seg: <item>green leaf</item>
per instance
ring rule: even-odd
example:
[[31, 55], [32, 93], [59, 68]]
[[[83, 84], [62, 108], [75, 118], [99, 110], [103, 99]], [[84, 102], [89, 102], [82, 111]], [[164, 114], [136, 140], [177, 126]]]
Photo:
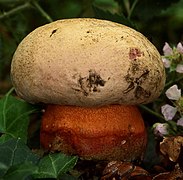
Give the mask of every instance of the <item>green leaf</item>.
[[5, 3], [3, 4], [12, 3], [18, 3], [26, 1], [24, 0], [0, 0], [0, 3]]
[[115, 11], [115, 13], [118, 12], [119, 8], [118, 7], [118, 3], [114, 1], [116, 0], [94, 0], [93, 3], [93, 4], [99, 8], [106, 9], [104, 10], [109, 10], [109, 11], [114, 13]]
[[[74, 0], [66, 0], [62, 1], [58, 0], [54, 0], [54, 4], [52, 1], [47, 1], [47, 8], [45, 7], [45, 3], [43, 4], [42, 2], [42, 7], [48, 12], [53, 19], [58, 19], [69, 18], [80, 17], [81, 15], [80, 16], [81, 12], [85, 9], [82, 9], [82, 6], [87, 6], [87, 3], [91, 3], [86, 1], [85, 1], [84, 5], [82, 1]], [[54, 5], [57, 4], [57, 6]]]
[[157, 145], [157, 141], [155, 139], [154, 132], [153, 134], [153, 129], [148, 128], [147, 130], [148, 134], [148, 138], [147, 142], [148, 142], [146, 150], [143, 161], [144, 166], [149, 170], [151, 170], [153, 166], [160, 163], [160, 158], [158, 153], [157, 152], [157, 148], [156, 150]]
[[61, 179], [64, 180], [78, 180], [78, 178], [68, 174], [65, 174], [61, 176]]
[[20, 138], [18, 139], [11, 139], [8, 141], [2, 144], [0, 144], [0, 177], [1, 177], [8, 171], [11, 166], [15, 166], [20, 164], [28, 162], [29, 163], [35, 164], [37, 163], [39, 158], [34, 154], [31, 151], [24, 143]]
[[[2, 50], [3, 52], [2, 40], [1, 35], [0, 38], [0, 59], [2, 59]], [[0, 71], [2, 69], [1, 64], [0, 62]]]
[[161, 14], [163, 10], [165, 10], [169, 7], [174, 3], [178, 2], [180, 0], [173, 0], [175, 1], [169, 0], [139, 0], [137, 4], [135, 9], [134, 10], [134, 14], [140, 18], [140, 20], [145, 21], [147, 21], [151, 19], [156, 16], [156, 17], [160, 15]]
[[37, 178], [57, 178], [59, 177], [68, 171], [72, 169], [75, 165], [77, 161], [77, 157], [75, 156], [67, 156], [63, 154], [59, 153], [55, 154], [50, 154], [41, 159], [38, 165], [39, 167], [38, 173], [36, 173], [34, 177]]
[[96, 18], [108, 20], [122, 24], [130, 27], [135, 28], [135, 25], [128, 19], [122, 14], [121, 15], [115, 14], [110, 13], [112, 12], [106, 11], [105, 11], [95, 6], [93, 6], [93, 8], [95, 15]]
[[3, 178], [3, 180], [16, 180], [14, 179], [21, 180], [25, 180], [32, 179], [32, 174], [35, 173], [37, 173], [35, 172], [39, 169], [38, 168], [35, 164], [29, 163], [24, 163], [26, 164], [21, 164], [13, 166], [9, 169]]
[[29, 123], [29, 115], [37, 110], [35, 109], [36, 108], [22, 100], [16, 98], [10, 95], [12, 91], [11, 89], [0, 101], [0, 133], [4, 134], [0, 138], [0, 143], [4, 142], [11, 138], [21, 138], [25, 143], [27, 140], [27, 131]]

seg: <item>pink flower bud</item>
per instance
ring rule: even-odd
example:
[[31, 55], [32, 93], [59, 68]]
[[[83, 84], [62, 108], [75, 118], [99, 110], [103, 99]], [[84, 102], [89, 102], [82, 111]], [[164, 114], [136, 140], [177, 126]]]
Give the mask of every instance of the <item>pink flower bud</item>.
[[162, 58], [163, 64], [164, 62], [164, 67], [167, 68], [169, 68], [171, 63], [170, 62], [168, 59], [164, 58]]
[[155, 135], [163, 137], [163, 136], [168, 134], [168, 124], [164, 123], [158, 123], [154, 124], [153, 128], [154, 126], [154, 133]]
[[177, 111], [177, 108], [172, 106], [168, 104], [165, 105], [164, 104], [161, 108], [161, 111], [165, 119], [165, 120], [170, 121], [168, 120], [172, 120], [175, 115]]
[[177, 121], [177, 125], [182, 126], [183, 128], [183, 117], [182, 117]]
[[183, 73], [183, 65], [182, 64], [178, 64], [176, 68], [176, 72], [181, 73]]
[[179, 90], [177, 85], [174, 85], [170, 87], [165, 93], [168, 99], [173, 100], [179, 100], [181, 96], [181, 90], [180, 88]]
[[173, 54], [173, 50], [172, 49], [166, 41], [165, 44], [163, 48], [164, 55], [167, 56], [172, 55]]
[[181, 54], [183, 54], [183, 47], [181, 43], [179, 42], [177, 45], [177, 51]]

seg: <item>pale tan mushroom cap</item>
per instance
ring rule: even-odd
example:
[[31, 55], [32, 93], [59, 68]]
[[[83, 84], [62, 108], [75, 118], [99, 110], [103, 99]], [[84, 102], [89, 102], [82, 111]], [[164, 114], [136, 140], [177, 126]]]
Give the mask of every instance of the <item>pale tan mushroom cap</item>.
[[109, 21], [85, 18], [61, 20], [42, 26], [32, 32], [21, 42], [16, 51], [12, 60], [11, 73], [12, 81], [18, 95], [27, 101], [33, 103], [43, 102], [44, 103], [66, 105], [89, 106], [99, 106], [109, 104], [132, 104], [149, 103], [158, 97], [164, 87], [165, 79], [165, 73], [163, 64], [160, 55], [154, 46], [140, 33], [126, 26]]

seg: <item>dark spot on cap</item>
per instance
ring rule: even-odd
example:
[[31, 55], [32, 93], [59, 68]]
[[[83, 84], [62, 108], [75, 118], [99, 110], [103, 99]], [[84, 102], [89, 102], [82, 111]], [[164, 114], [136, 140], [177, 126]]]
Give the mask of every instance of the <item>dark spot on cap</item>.
[[149, 98], [151, 96], [151, 92], [146, 90], [140, 86], [137, 86], [135, 90], [135, 97], [138, 99]]
[[84, 95], [87, 96], [90, 94], [88, 93], [95, 92], [100, 92], [99, 86], [104, 86], [106, 82], [106, 81], [101, 78], [100, 74], [99, 74], [94, 70], [89, 70], [89, 75], [85, 77], [80, 77], [78, 81], [79, 84], [81, 89], [80, 91], [83, 92]]
[[56, 33], [57, 29], [55, 29], [51, 32], [50, 37], [54, 34]]

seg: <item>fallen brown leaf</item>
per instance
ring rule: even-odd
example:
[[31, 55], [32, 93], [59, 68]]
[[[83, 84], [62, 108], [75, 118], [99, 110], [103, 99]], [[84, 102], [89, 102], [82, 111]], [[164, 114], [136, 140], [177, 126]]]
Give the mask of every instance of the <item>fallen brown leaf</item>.
[[178, 164], [176, 165], [174, 170], [170, 172], [167, 172], [161, 173], [157, 175], [152, 179], [155, 180], [183, 180], [183, 173]]
[[173, 136], [169, 137], [165, 137], [161, 143], [160, 144], [160, 150], [162, 154], [166, 156], [167, 155], [170, 161], [177, 162], [178, 159], [181, 152], [181, 150], [183, 146], [183, 137], [181, 136]]

